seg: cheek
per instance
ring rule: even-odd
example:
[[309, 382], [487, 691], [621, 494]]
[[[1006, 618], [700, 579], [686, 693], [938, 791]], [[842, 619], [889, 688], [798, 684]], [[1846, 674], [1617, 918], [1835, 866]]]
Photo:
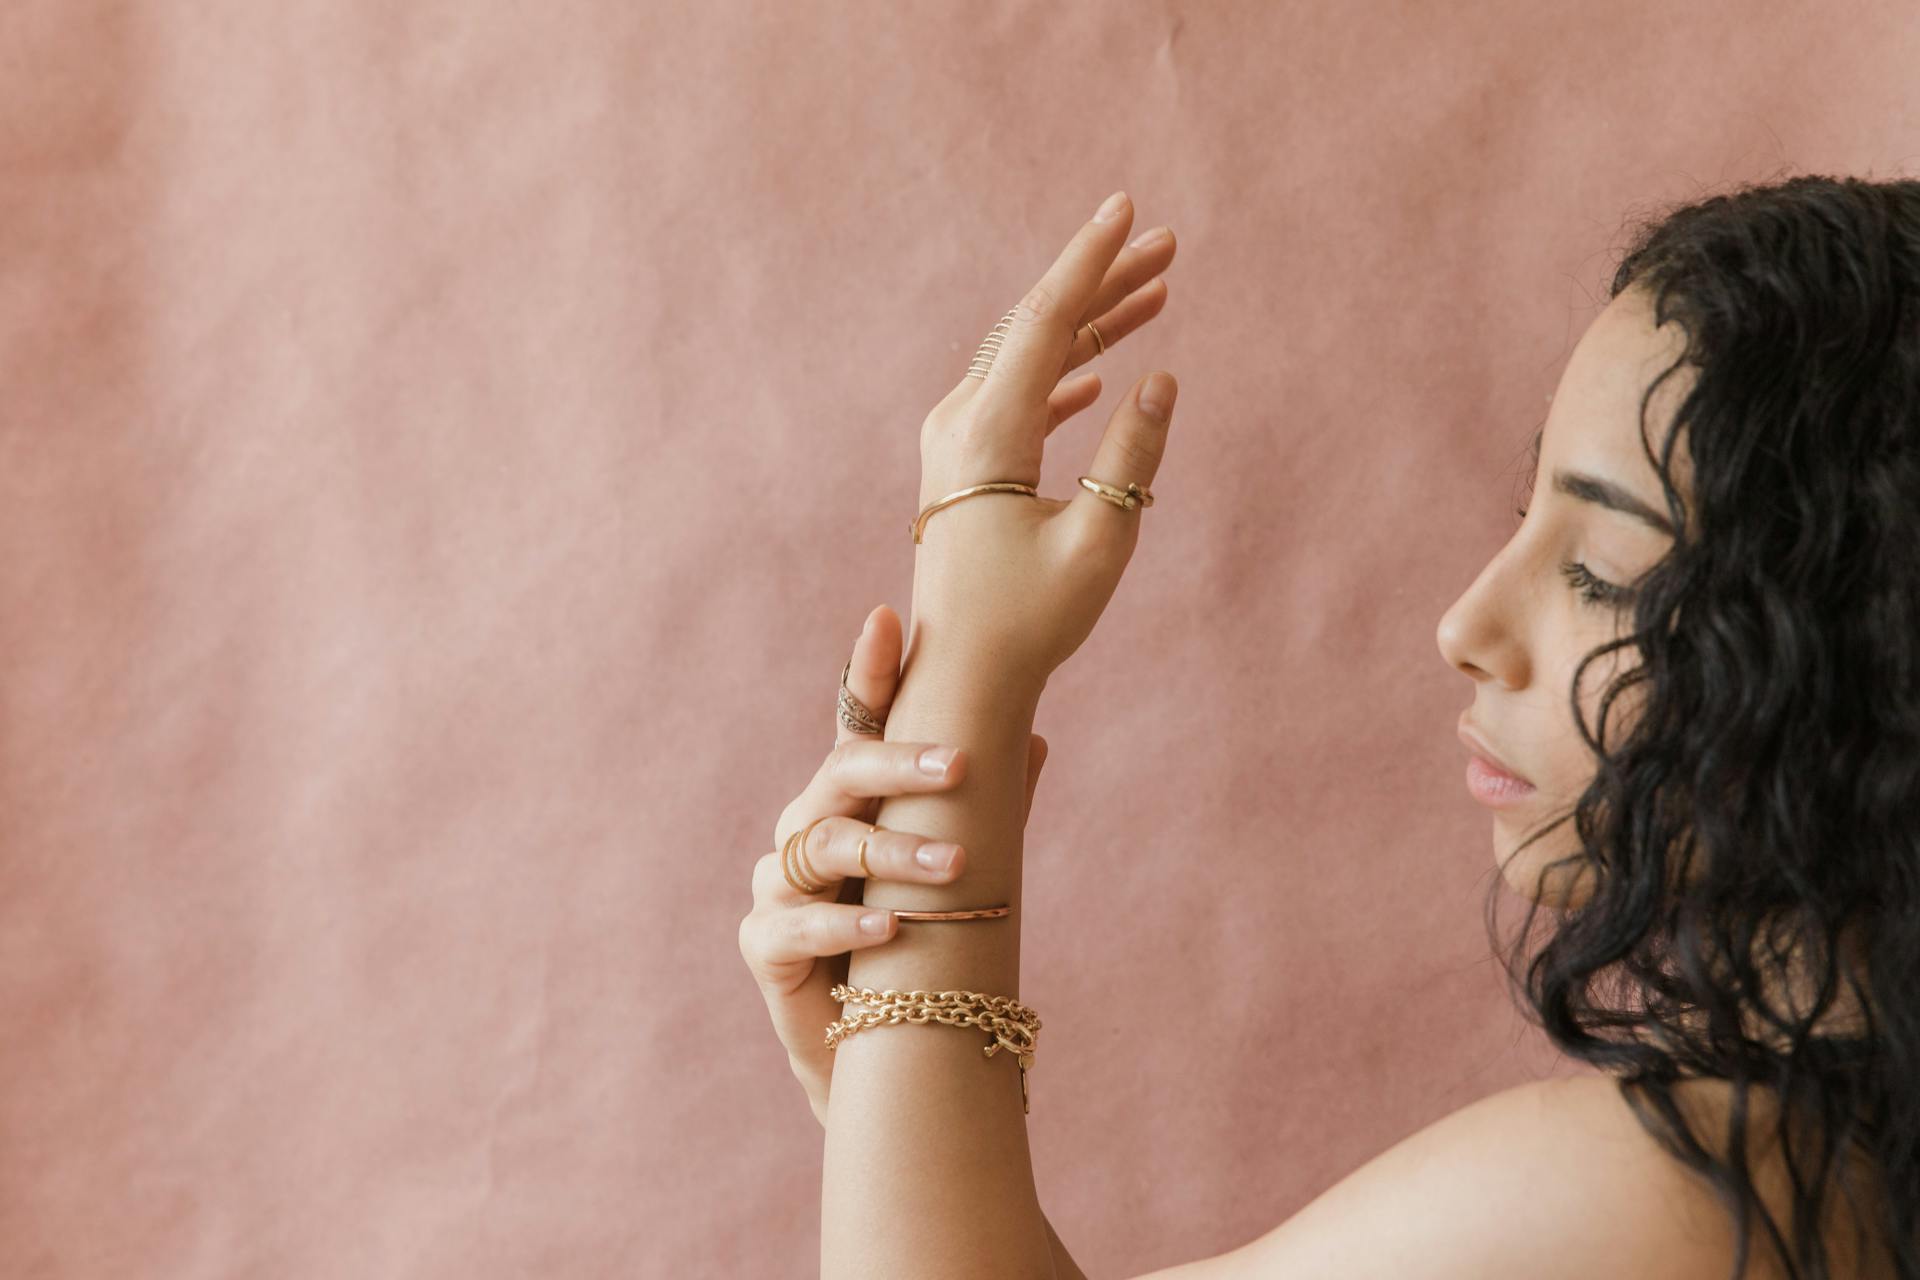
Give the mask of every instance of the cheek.
[[[1638, 683], [1629, 684], [1613, 697], [1604, 728], [1600, 722], [1601, 704], [1609, 684], [1637, 667], [1641, 659], [1637, 647], [1630, 646], [1609, 652], [1587, 664], [1579, 678], [1578, 697], [1586, 729], [1612, 751], [1630, 730], [1644, 701], [1645, 685]], [[1581, 789], [1592, 775], [1593, 757], [1563, 700], [1561, 718], [1565, 721], [1569, 748], [1561, 761], [1565, 768], [1564, 782], [1576, 782]], [[1589, 637], [1566, 661], [1556, 686], [1563, 690], [1571, 689], [1581, 658], [1608, 640], [1606, 632]]]

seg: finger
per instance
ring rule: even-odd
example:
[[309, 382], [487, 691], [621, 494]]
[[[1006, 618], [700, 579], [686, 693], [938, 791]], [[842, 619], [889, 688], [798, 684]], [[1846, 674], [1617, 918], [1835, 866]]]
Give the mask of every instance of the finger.
[[1049, 398], [1049, 415], [1044, 434], [1050, 435], [1058, 425], [1096, 402], [1102, 386], [1099, 374], [1090, 371], [1062, 383]]
[[[1110, 418], [1088, 473], [1089, 477], [1124, 490], [1131, 482], [1149, 490], [1163, 456], [1177, 385], [1171, 374], [1156, 371], [1139, 381]], [[1126, 510], [1081, 485], [1071, 501], [1073, 521], [1083, 533], [1110, 527], [1130, 534], [1136, 529], [1142, 510]]]
[[1023, 828], [1030, 813], [1039, 775], [1045, 763], [1049, 747], [1044, 738], [1037, 734], [1032, 734], [1030, 738], [1030, 746], [1022, 824]]
[[[919, 834], [878, 828], [857, 818], [837, 816], [813, 824], [795, 851], [796, 870], [803, 879], [824, 885], [838, 885], [840, 881], [861, 878], [893, 880], [906, 883], [947, 884], [961, 876], [965, 866], [965, 851], [958, 845]], [[769, 906], [821, 900], [821, 894], [801, 891], [787, 879], [784, 841], [767, 868], [756, 868], [754, 888], [756, 902]], [[861, 870], [860, 842], [866, 843], [866, 871]]]
[[830, 749], [813, 778], [788, 808], [795, 814], [849, 813], [848, 804], [862, 799], [945, 790], [964, 778], [969, 760], [965, 750], [932, 742], [890, 741], [870, 735], [856, 735]]
[[1009, 329], [975, 397], [1015, 408], [1042, 404], [1060, 378], [1076, 329], [1126, 239], [1132, 220], [1132, 206], [1124, 192], [1118, 192], [1088, 221], [1083, 224], [1041, 278], [1016, 305]]
[[[750, 948], [754, 953], [749, 962], [780, 966], [799, 960], [833, 956], [890, 940], [899, 925], [891, 911], [855, 904], [815, 903], [760, 913], [750, 936], [743, 940], [743, 956]], [[880, 929], [877, 933], [861, 922], [870, 915], [877, 916]]]
[[1084, 320], [1076, 330], [1067, 355], [1066, 370], [1072, 370], [1110, 350], [1119, 342], [1145, 325], [1164, 308], [1169, 293], [1164, 278], [1154, 277], [1108, 310], [1097, 313], [1090, 318], [1099, 335], [1098, 342]]
[[[883, 723], [897, 691], [902, 650], [902, 630], [899, 616], [888, 606], [880, 605], [870, 612], [855, 643], [845, 675], [848, 690]], [[849, 727], [836, 709], [836, 744], [858, 737], [879, 737], [874, 734], [864, 734]]]
[[[845, 975], [844, 963], [821, 959], [888, 942], [897, 934], [898, 923], [892, 912], [865, 907], [861, 904], [813, 903], [767, 910], [757, 908], [744, 917], [738, 930], [740, 953], [765, 995], [770, 1018], [792, 1057], [807, 1057], [817, 1064], [827, 1053], [822, 1034], [825, 1025], [841, 1015], [842, 1006], [829, 995], [831, 985]], [[862, 919], [876, 915], [883, 929], [876, 933], [861, 925]]]
[[[965, 778], [968, 760], [965, 751], [932, 743], [888, 741], [868, 735], [856, 735], [834, 745], [801, 793], [790, 802], [776, 823], [772, 843], [781, 850], [788, 835], [815, 820], [827, 816], [860, 817], [866, 814], [874, 797], [946, 790]], [[945, 773], [932, 772], [921, 763], [923, 758], [936, 763], [942, 755], [946, 757]]]
[[[1077, 322], [1062, 370], [1063, 374], [1096, 357], [1153, 318], [1164, 307], [1167, 286], [1160, 276], [1170, 265], [1178, 247], [1172, 228], [1161, 225], [1140, 234], [1121, 252]], [[983, 379], [963, 375], [939, 404], [944, 408], [963, 402], [983, 385]], [[1097, 341], [1088, 326], [1090, 322], [1100, 333]]]
[[1177, 246], [1171, 227], [1160, 226], [1141, 233], [1123, 249], [1100, 283], [1079, 319], [1082, 324], [1109, 311], [1148, 282], [1163, 274], [1175, 256]]

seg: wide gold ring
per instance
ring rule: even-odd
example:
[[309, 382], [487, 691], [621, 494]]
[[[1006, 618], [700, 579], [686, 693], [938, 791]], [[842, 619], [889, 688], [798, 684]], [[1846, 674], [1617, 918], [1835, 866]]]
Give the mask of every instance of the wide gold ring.
[[1154, 499], [1151, 491], [1131, 481], [1124, 489], [1099, 481], [1088, 475], [1078, 476], [1078, 483], [1104, 500], [1129, 511], [1153, 505]]
[[853, 693], [848, 684], [851, 660], [850, 655], [841, 675], [837, 706], [837, 712], [840, 723], [853, 733], [874, 736], [882, 735], [884, 731], [885, 715], [877, 714]]

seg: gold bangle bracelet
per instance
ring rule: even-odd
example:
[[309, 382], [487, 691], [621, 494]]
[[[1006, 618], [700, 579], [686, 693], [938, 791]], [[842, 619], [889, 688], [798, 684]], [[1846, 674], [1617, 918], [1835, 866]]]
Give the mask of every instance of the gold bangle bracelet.
[[967, 910], [941, 911], [926, 911], [896, 910], [891, 913], [896, 919], [906, 921], [947, 921], [1004, 917], [1010, 915], [1010, 908], [1007, 904], [993, 907]]
[[961, 499], [983, 493], [996, 492], [1017, 492], [1038, 497], [1036, 486], [1017, 482], [990, 482], [962, 489], [938, 499], [924, 507], [910, 524], [910, 530], [914, 544], [921, 543], [925, 523], [931, 514]]

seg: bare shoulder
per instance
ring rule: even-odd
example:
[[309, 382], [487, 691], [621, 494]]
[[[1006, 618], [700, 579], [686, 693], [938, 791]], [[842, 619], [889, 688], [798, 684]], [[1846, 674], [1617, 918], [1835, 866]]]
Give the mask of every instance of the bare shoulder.
[[1507, 1278], [1695, 1280], [1729, 1275], [1733, 1258], [1730, 1219], [1707, 1183], [1667, 1153], [1639, 1123], [1610, 1076], [1583, 1076], [1525, 1083], [1474, 1101], [1409, 1136], [1353, 1171], [1273, 1230], [1225, 1254], [1149, 1273], [1156, 1280], [1300, 1280], [1337, 1276], [1345, 1280], [1501, 1280]]

